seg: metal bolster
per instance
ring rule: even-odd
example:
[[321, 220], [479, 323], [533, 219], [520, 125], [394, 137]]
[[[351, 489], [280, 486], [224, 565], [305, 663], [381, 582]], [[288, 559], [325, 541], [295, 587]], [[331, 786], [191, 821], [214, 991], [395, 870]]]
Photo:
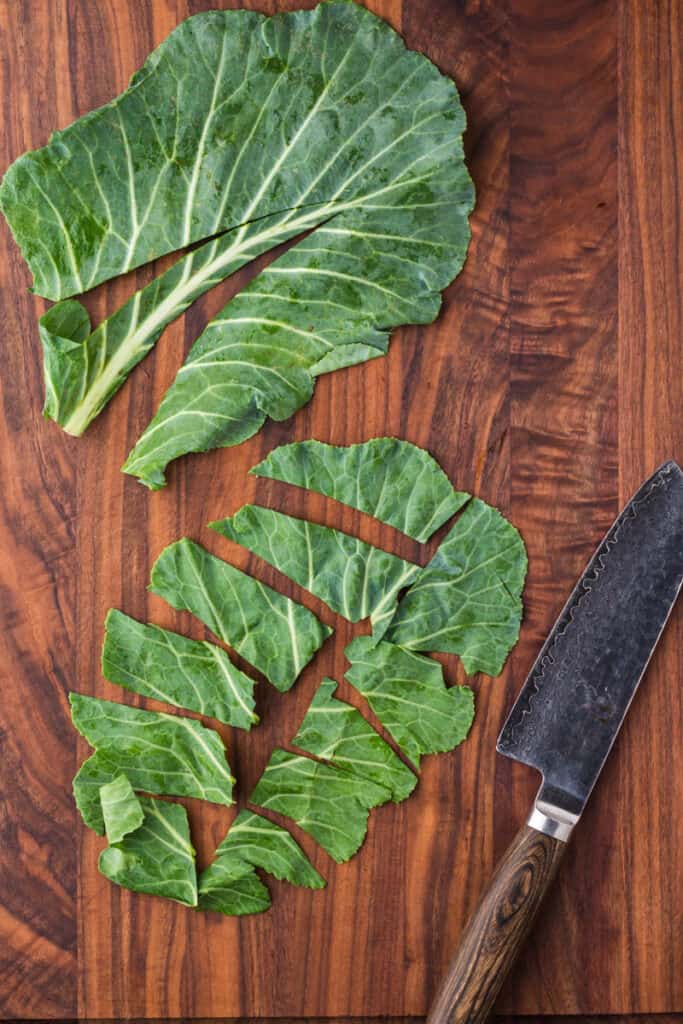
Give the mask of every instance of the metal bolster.
[[526, 820], [526, 824], [531, 828], [535, 828], [546, 836], [551, 836], [562, 843], [566, 843], [581, 815], [581, 805], [577, 806], [575, 813], [567, 808], [566, 804], [571, 802], [565, 799], [561, 802], [565, 805], [561, 807], [553, 798], [557, 792], [553, 787], [548, 785], [544, 782], [533, 805], [533, 809]]

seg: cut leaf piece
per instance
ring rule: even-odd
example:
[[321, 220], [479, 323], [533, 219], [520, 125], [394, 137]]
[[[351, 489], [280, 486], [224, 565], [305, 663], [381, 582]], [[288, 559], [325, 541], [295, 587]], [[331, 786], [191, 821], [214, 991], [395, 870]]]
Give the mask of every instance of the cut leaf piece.
[[105, 619], [105, 637], [102, 654], [102, 670], [104, 677], [130, 691], [209, 716], [221, 722], [248, 730], [258, 718], [254, 711], [253, 680], [234, 666], [226, 652], [214, 644], [202, 641], [195, 641], [171, 631], [152, 625], [145, 625], [112, 608]]
[[276, 811], [290, 818], [317, 841], [337, 863], [345, 862], [359, 849], [366, 835], [369, 809], [386, 802], [390, 797], [388, 790], [367, 779], [363, 780], [323, 763], [276, 749], [249, 800], [256, 805]]
[[420, 567], [340, 531], [259, 506], [245, 505], [233, 516], [210, 524], [211, 528], [247, 548], [326, 603], [331, 609], [353, 623], [370, 616], [373, 624], [387, 620], [395, 606], [398, 593], [417, 578]]
[[325, 678], [322, 682], [293, 741], [294, 745], [326, 761], [360, 779], [369, 779], [386, 788], [395, 802], [405, 799], [415, 788], [418, 779], [356, 708], [334, 697], [337, 684], [334, 680]]
[[75, 299], [59, 302], [40, 318], [39, 327], [43, 349], [46, 396], [44, 414], [57, 422], [70, 434], [79, 436], [119, 389], [131, 371], [153, 347], [166, 326], [182, 314], [194, 300], [262, 252], [319, 222], [319, 213], [310, 209], [291, 216], [283, 226], [280, 217], [264, 219], [239, 231], [230, 231], [206, 243], [179, 260], [165, 272], [137, 292], [120, 308], [91, 331], [88, 313]]
[[312, 612], [211, 554], [198, 544], [184, 538], [163, 550], [152, 569], [150, 590], [162, 597], [177, 609], [190, 611], [266, 677], [278, 690], [285, 691], [291, 687], [302, 670], [332, 631], [320, 622]]
[[253, 870], [256, 866], [279, 878], [292, 884], [316, 889], [324, 887], [325, 883], [288, 831], [253, 812], [244, 809], [235, 819], [216, 852], [216, 860], [199, 876], [199, 909], [212, 909], [228, 915], [262, 912], [270, 906], [270, 894]]
[[469, 500], [470, 494], [454, 490], [448, 478], [436, 461], [428, 452], [406, 441], [388, 437], [381, 437], [345, 447], [336, 446], [315, 440], [296, 442], [276, 448], [249, 472], [257, 476], [271, 478], [319, 493], [372, 516], [418, 541], [425, 541]]
[[344, 651], [352, 666], [344, 676], [368, 702], [380, 721], [415, 766], [419, 768], [421, 755], [450, 751], [466, 738], [474, 716], [474, 701], [472, 691], [466, 686], [446, 687], [441, 666], [438, 662], [384, 641], [377, 643], [371, 637], [357, 637]]
[[[192, 719], [144, 710], [71, 692], [69, 696], [73, 725], [96, 750], [96, 755], [84, 762], [74, 780], [74, 794], [86, 824], [101, 833], [104, 826], [99, 799], [99, 788], [123, 772], [134, 789], [156, 794], [194, 797], [225, 805], [231, 805], [233, 780], [225, 756], [225, 749], [219, 734]], [[94, 787], [98, 793], [93, 800]]]
[[142, 825], [144, 818], [143, 808], [128, 779], [124, 774], [120, 774], [115, 779], [101, 787], [99, 792], [106, 834], [110, 844], [119, 842], [129, 833], [134, 831]]
[[493, 675], [499, 674], [509, 652], [517, 641], [522, 614], [521, 597], [527, 566], [525, 546], [517, 529], [493, 507], [478, 499], [472, 499], [417, 580], [400, 601], [396, 613], [385, 634], [386, 641], [411, 649], [447, 652], [459, 654], [468, 674], [480, 671]]
[[228, 916], [262, 913], [271, 906], [270, 893], [251, 865], [239, 858], [230, 858], [225, 857], [217, 860], [201, 873], [199, 880], [199, 910], [212, 910]]
[[317, 889], [325, 887], [325, 881], [311, 864], [301, 848], [288, 831], [260, 815], [248, 810], [243, 810], [238, 814], [216, 852], [218, 858], [225, 856], [237, 857], [267, 872], [280, 880], [286, 881], [294, 885]]
[[133, 891], [163, 896], [192, 907], [197, 905], [197, 885], [195, 865], [195, 852], [191, 844], [187, 813], [181, 805], [140, 797], [139, 803], [144, 815], [143, 824], [118, 842], [113, 843], [99, 855], [99, 871], [111, 881]]

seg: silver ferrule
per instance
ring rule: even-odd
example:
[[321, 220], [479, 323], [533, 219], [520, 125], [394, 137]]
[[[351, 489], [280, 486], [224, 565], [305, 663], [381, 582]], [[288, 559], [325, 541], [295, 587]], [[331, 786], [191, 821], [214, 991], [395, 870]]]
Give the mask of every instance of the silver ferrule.
[[527, 821], [528, 826], [542, 833], [552, 837], [562, 842], [567, 842], [579, 817], [538, 798]]

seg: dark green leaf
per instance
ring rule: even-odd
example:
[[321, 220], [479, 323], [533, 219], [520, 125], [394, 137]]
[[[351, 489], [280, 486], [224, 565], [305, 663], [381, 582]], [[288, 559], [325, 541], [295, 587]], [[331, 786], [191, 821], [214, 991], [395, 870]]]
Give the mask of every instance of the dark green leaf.
[[135, 790], [158, 794], [195, 797], [226, 805], [231, 805], [233, 780], [226, 761], [224, 745], [217, 732], [192, 719], [143, 710], [71, 692], [69, 696], [74, 726], [96, 750], [96, 755], [84, 762], [74, 780], [74, 796], [86, 824], [101, 833], [104, 826], [100, 805], [99, 788], [124, 773]]
[[228, 916], [260, 913], [268, 909], [271, 903], [269, 891], [250, 864], [239, 858], [221, 858], [210, 865], [199, 877], [199, 909], [216, 911]]
[[338, 684], [334, 680], [324, 679], [317, 691], [302, 723], [292, 742], [301, 749], [322, 759], [360, 779], [369, 779], [386, 788], [394, 801], [399, 802], [411, 794], [417, 782], [416, 776], [402, 761], [356, 708], [333, 697]]
[[425, 541], [467, 502], [469, 495], [454, 490], [446, 475], [429, 453], [406, 441], [388, 437], [382, 437], [346, 447], [335, 446], [314, 440], [297, 442], [276, 448], [260, 463], [251, 470], [253, 474], [278, 480], [317, 492], [370, 515], [419, 541]]
[[181, 805], [140, 797], [139, 803], [144, 815], [143, 824], [119, 842], [113, 843], [99, 855], [99, 871], [111, 881], [130, 890], [166, 897], [189, 906], [197, 906], [197, 886], [195, 866], [195, 852], [191, 843], [186, 811]]
[[499, 674], [509, 652], [517, 641], [522, 614], [521, 594], [527, 569], [527, 559], [524, 544], [517, 529], [494, 508], [478, 499], [473, 499], [466, 507], [430, 562], [400, 602], [394, 618], [385, 633], [385, 639], [397, 645], [416, 650], [451, 652], [459, 655], [468, 674], [479, 671], [494, 675]]
[[351, 858], [361, 845], [366, 835], [369, 809], [390, 800], [389, 790], [367, 779], [362, 779], [323, 763], [276, 749], [250, 798], [255, 805], [276, 811], [288, 817], [319, 842], [335, 861], [341, 863]]
[[226, 652], [214, 644], [196, 641], [153, 625], [144, 625], [112, 608], [105, 621], [106, 630], [102, 656], [102, 671], [105, 678], [133, 692], [207, 715], [227, 724], [247, 729], [259, 718], [254, 712], [253, 680], [234, 666]]
[[352, 666], [344, 676], [366, 699], [382, 724], [418, 769], [422, 755], [450, 751], [466, 738], [473, 718], [474, 704], [472, 690], [463, 686], [446, 687], [439, 662], [383, 641], [377, 643], [371, 637], [357, 637], [344, 651]]
[[266, 909], [270, 904], [269, 896], [253, 871], [255, 867], [261, 868], [279, 879], [298, 885], [316, 889], [324, 887], [324, 880], [313, 867], [289, 832], [260, 815], [244, 809], [236, 818], [216, 852], [216, 859], [201, 875], [199, 880], [200, 908], [219, 910], [225, 914], [251, 913]]
[[393, 613], [398, 592], [414, 581], [420, 571], [419, 567], [340, 531], [259, 506], [246, 505], [233, 516], [210, 524], [212, 528], [256, 554], [323, 601], [334, 611], [354, 623], [369, 616], [377, 632]]
[[144, 813], [140, 801], [136, 795], [126, 775], [120, 774], [116, 778], [100, 787], [99, 793], [106, 835], [110, 844], [118, 843], [129, 833], [140, 827], [144, 820]]
[[150, 590], [164, 598], [175, 608], [190, 611], [200, 619], [222, 640], [232, 647], [283, 692], [291, 687], [302, 670], [332, 631], [303, 606], [287, 598], [208, 552], [196, 543], [185, 538], [165, 548], [153, 566]]

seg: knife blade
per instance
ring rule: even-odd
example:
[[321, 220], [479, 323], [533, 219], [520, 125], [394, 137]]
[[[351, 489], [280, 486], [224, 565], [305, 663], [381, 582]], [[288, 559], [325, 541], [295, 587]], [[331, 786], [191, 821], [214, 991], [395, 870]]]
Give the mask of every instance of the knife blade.
[[595, 785], [683, 584], [683, 471], [674, 461], [665, 462], [639, 489], [623, 509], [590, 560], [544, 644], [501, 731], [497, 744], [497, 752], [539, 770], [542, 783], [527, 821], [502, 860], [467, 928], [428, 1016], [426, 1024], [479, 1024], [486, 1020], [502, 984], [528, 932], [562, 858], [568, 840]]

